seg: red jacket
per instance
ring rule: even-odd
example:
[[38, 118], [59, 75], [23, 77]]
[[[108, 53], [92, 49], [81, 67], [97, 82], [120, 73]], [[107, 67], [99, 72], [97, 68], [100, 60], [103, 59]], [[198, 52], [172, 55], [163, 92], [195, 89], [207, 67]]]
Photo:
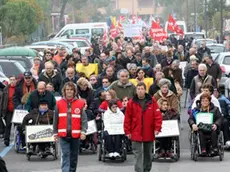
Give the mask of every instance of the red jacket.
[[[99, 107], [99, 109], [105, 110], [106, 111], [107, 110], [109, 106], [109, 102], [105, 100], [106, 101], [103, 101]], [[122, 104], [120, 100], [118, 100], [117, 103], [118, 108], [121, 109], [123, 108]]]
[[145, 98], [146, 102], [146, 108], [142, 110], [141, 106], [138, 101], [137, 95], [135, 96], [128, 102], [125, 115], [124, 126], [124, 131], [126, 135], [131, 134], [131, 140], [134, 141], [143, 142], [147, 142], [154, 141], [155, 138], [154, 131], [161, 131], [162, 119], [162, 115], [155, 99], [150, 97], [150, 95], [146, 94]]
[[[78, 138], [80, 137], [81, 129], [81, 116], [85, 103], [84, 101], [80, 99], [74, 100], [72, 102], [68, 102], [64, 99], [62, 99], [58, 101], [57, 100], [58, 118], [58, 136], [61, 137], [66, 137], [68, 134], [72, 136], [72, 138]], [[69, 108], [71, 108], [71, 114], [68, 114]]]

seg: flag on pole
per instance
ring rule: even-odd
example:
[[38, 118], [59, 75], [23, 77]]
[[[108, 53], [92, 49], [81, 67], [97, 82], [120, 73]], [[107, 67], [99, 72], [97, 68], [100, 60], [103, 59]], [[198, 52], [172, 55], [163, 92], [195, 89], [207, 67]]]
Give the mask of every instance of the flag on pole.
[[176, 24], [176, 21], [171, 14], [170, 14], [168, 18], [168, 24], [167, 29], [173, 32], [176, 32], [177, 34], [184, 35], [184, 33], [182, 29]]
[[150, 35], [155, 41], [162, 42], [168, 37], [167, 33], [164, 29], [160, 27], [159, 23], [155, 22], [157, 21], [152, 21], [152, 25], [150, 31]]

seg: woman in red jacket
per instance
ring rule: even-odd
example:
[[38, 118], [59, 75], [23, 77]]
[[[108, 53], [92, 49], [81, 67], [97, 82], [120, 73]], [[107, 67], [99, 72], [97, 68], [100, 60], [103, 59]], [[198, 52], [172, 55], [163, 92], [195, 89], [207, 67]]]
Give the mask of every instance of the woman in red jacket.
[[124, 124], [124, 131], [127, 137], [132, 140], [132, 144], [133, 152], [135, 156], [135, 172], [150, 172], [152, 167], [152, 147], [153, 143], [156, 134], [157, 136], [161, 130], [162, 120], [162, 116], [156, 100], [146, 93], [146, 85], [142, 82], [137, 84], [136, 90], [136, 94], [128, 103], [126, 108]]

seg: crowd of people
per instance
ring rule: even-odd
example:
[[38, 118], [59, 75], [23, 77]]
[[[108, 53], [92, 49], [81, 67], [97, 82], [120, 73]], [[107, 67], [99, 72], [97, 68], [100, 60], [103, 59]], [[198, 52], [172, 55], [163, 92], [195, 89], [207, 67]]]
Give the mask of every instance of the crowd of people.
[[[54, 127], [54, 135], [59, 138], [62, 152], [62, 172], [76, 172], [78, 157], [78, 151], [81, 147], [80, 140], [86, 140], [83, 145], [85, 149], [90, 149], [86, 134], [87, 130], [87, 121], [103, 119], [105, 128], [111, 124], [116, 123], [124, 124], [124, 131], [127, 138], [131, 140], [130, 151], [133, 151], [136, 160], [135, 167], [135, 172], [150, 172], [152, 161], [152, 144], [155, 136], [161, 132], [162, 120], [180, 119], [180, 101], [184, 88], [189, 89], [191, 98], [193, 102], [189, 120], [189, 124], [194, 131], [198, 131], [195, 115], [199, 112], [209, 112], [214, 114], [214, 122], [212, 126], [211, 138], [214, 152], [216, 151], [216, 130], [222, 128], [221, 111], [225, 117], [224, 127], [225, 142], [229, 142], [228, 118], [230, 101], [225, 97], [220, 85], [222, 73], [220, 66], [212, 60], [209, 50], [204, 41], [199, 49], [194, 44], [187, 48], [182, 37], [177, 40], [173, 37], [161, 44], [148, 39], [144, 40], [125, 39], [122, 34], [111, 40], [105, 45], [103, 40], [98, 40], [93, 49], [87, 49], [83, 55], [77, 47], [72, 50], [72, 54], [67, 54], [65, 47], [59, 47], [55, 50], [45, 49], [43, 59], [34, 58], [34, 64], [30, 71], [26, 71], [22, 77], [9, 76], [9, 82], [0, 93], [0, 113], [4, 122], [0, 121], [0, 133], [4, 138], [4, 144], [9, 147], [12, 116], [15, 109], [26, 109], [29, 113], [22, 123], [22, 131], [28, 123], [28, 119], [33, 118], [37, 123], [44, 124], [52, 123]], [[120, 157], [120, 136], [111, 136], [107, 133], [106, 140], [109, 157]], [[161, 149], [159, 156], [172, 156], [170, 145], [170, 139], [160, 139]], [[180, 61], [188, 61], [183, 74], [180, 67]], [[202, 153], [206, 154], [205, 140], [201, 138]], [[60, 100], [56, 101], [55, 97], [63, 96]], [[43, 115], [47, 113], [47, 118]]]

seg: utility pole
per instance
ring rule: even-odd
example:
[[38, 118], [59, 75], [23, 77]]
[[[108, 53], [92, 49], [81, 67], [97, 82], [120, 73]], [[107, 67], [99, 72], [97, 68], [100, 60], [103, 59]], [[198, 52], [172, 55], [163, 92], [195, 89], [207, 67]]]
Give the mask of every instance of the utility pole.
[[2, 33], [2, 29], [0, 25], [0, 45], [3, 45], [3, 40]]
[[195, 4], [197, 4], [196, 1], [197, 0], [194, 0], [194, 32], [196, 32], [197, 22], [197, 5]]
[[205, 34], [207, 39], [208, 26], [206, 25], [208, 25], [207, 21], [208, 23], [207, 9], [208, 8], [207, 5], [207, 0], [205, 0], [205, 6], [204, 4], [205, 12]]
[[220, 32], [220, 42], [223, 43], [223, 0], [220, 0], [221, 5], [220, 3], [221, 7], [220, 8], [220, 19], [221, 23]]
[[188, 8], [189, 10], [188, 4], [188, 0], [186, 0], [186, 12], [187, 10], [186, 15], [186, 22], [187, 28], [188, 30], [189, 17], [189, 12]]

